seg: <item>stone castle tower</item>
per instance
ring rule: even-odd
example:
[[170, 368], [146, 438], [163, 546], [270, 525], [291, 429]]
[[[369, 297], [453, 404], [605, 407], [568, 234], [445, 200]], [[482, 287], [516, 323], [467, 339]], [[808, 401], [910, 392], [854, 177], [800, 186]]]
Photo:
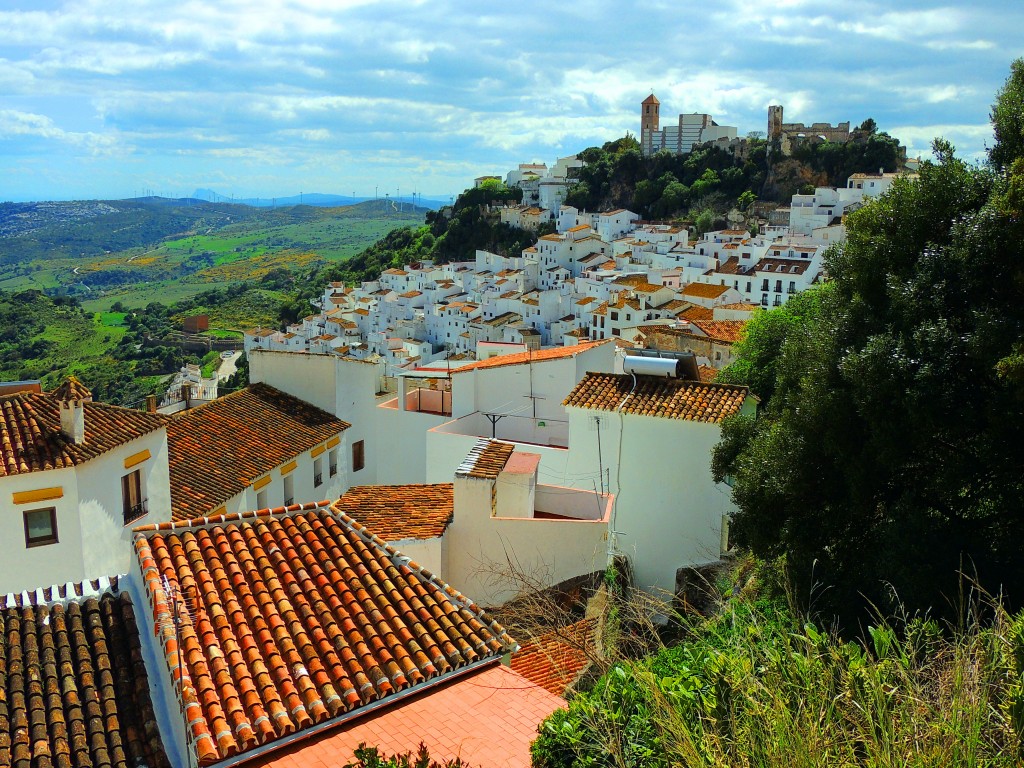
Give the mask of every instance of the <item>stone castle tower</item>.
[[640, 140], [642, 149], [645, 154], [650, 154], [653, 135], [660, 129], [660, 102], [652, 92], [641, 104], [641, 123]]
[[768, 108], [768, 122], [767, 139], [770, 141], [781, 136], [782, 132], [783, 118], [783, 107], [780, 105], [770, 105]]

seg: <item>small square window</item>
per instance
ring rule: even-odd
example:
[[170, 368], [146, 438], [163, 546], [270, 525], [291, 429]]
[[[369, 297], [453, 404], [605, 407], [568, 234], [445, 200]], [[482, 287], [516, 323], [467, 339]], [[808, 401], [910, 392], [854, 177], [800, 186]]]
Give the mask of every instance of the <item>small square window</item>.
[[365, 465], [364, 441], [360, 440], [353, 443], [352, 448], [352, 458], [353, 472], [361, 471]]
[[58, 543], [56, 519], [56, 510], [53, 506], [48, 508], [24, 511], [24, 518], [25, 540], [28, 548]]

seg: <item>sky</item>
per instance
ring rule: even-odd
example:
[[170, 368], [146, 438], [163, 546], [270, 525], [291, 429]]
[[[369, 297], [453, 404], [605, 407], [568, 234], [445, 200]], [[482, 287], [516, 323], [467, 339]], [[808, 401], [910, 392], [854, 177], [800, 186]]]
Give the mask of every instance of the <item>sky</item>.
[[768, 104], [783, 104], [786, 122], [860, 122], [869, 117], [907, 146], [910, 156], [928, 157], [932, 138], [943, 135], [968, 159], [981, 161], [991, 140], [988, 112], [1013, 60], [1024, 55], [1024, 3], [1020, 0], [905, 0], [714, 0], [452, 2], [403, 0], [0, 0], [0, 200], [118, 199], [148, 193], [180, 198], [204, 187], [238, 198], [283, 196], [307, 192], [448, 197], [471, 185], [474, 176], [505, 173], [519, 162], [548, 161], [639, 131], [639, 103], [652, 91], [659, 97], [663, 122], [682, 112], [705, 112], [742, 134], [766, 130]]

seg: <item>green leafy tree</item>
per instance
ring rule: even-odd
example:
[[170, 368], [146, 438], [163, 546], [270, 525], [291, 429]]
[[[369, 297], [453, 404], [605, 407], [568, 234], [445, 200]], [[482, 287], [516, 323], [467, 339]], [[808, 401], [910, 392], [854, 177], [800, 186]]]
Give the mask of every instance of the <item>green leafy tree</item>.
[[[850, 216], [847, 242], [825, 260], [832, 283], [792, 310], [773, 311], [755, 321], [741, 347], [741, 357], [724, 378], [749, 383], [762, 399], [761, 415], [753, 424], [736, 418], [725, 425], [713, 462], [717, 478], [732, 477], [738, 510], [732, 529], [738, 541], [764, 557], [786, 556], [801, 595], [818, 595], [818, 606], [852, 620], [865, 602], [881, 606], [894, 597], [913, 609], [949, 610], [956, 598], [961, 569], [990, 589], [1024, 600], [1024, 563], [1017, 546], [1024, 532], [1024, 408], [1023, 378], [1003, 374], [1024, 338], [1024, 220], [1016, 191], [1024, 188], [1024, 161], [998, 144], [992, 151], [1011, 172], [1000, 175], [959, 161], [949, 143], [935, 141], [936, 162], [923, 164], [918, 182], [897, 180], [887, 195]], [[992, 113], [997, 114], [1023, 92], [1017, 64]]]

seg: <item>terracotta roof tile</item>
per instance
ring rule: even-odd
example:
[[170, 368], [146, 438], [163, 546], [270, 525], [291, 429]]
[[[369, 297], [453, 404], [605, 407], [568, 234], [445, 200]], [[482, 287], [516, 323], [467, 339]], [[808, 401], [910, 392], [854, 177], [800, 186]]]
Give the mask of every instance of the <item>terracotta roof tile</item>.
[[718, 370], [711, 366], [703, 365], [698, 365], [698, 371], [701, 381], [707, 383], [713, 382], [717, 376], [719, 372]]
[[572, 357], [608, 342], [607, 340], [590, 343], [583, 343], [575, 345], [551, 348], [497, 356], [465, 366], [451, 372], [460, 373], [467, 371], [501, 367], [511, 365], [523, 364], [561, 358]]
[[[503, 628], [472, 602], [409, 560], [347, 516], [332, 512], [325, 502], [312, 510], [243, 515], [228, 524], [200, 520], [156, 526], [157, 531], [137, 531], [134, 543], [156, 618], [170, 612], [175, 591], [185, 598], [189, 618], [178, 629], [184, 665], [180, 694], [198, 765], [210, 765], [430, 681], [447, 672], [493, 658], [516, 647]], [[168, 667], [177, 673], [175, 629], [160, 620], [160, 640]]]
[[496, 479], [502, 470], [515, 449], [514, 445], [491, 439], [481, 438], [456, 470], [456, 477], [471, 477], [489, 479]]
[[386, 541], [435, 538], [443, 535], [453, 516], [454, 504], [453, 483], [437, 484], [390, 485], [368, 485], [351, 487], [332, 507], [336, 511], [350, 516]]
[[713, 318], [713, 310], [699, 305], [693, 305], [678, 313], [676, 317], [690, 321], [711, 321]]
[[696, 282], [692, 282], [683, 288], [682, 293], [683, 296], [694, 296], [704, 298], [716, 298], [729, 290], [729, 286], [717, 285]]
[[717, 423], [739, 411], [748, 395], [747, 387], [711, 384], [679, 379], [644, 376], [636, 376], [636, 388], [633, 392], [633, 380], [631, 375], [588, 372], [564, 401], [564, 405], [597, 410], [614, 411], [620, 409], [624, 413], [711, 423]]
[[170, 417], [100, 403], [84, 402], [85, 442], [77, 445], [62, 432], [58, 399], [52, 394], [21, 392], [0, 397], [0, 477], [78, 465], [139, 437], [146, 435], [166, 425]]
[[585, 619], [556, 631], [549, 632], [525, 643], [512, 657], [511, 666], [514, 671], [555, 695], [562, 696], [589, 664], [588, 652], [594, 645], [595, 619]]
[[170, 469], [172, 515], [176, 520], [201, 516], [242, 491], [263, 474], [347, 429], [349, 424], [316, 407], [264, 384], [254, 384], [245, 389], [183, 413], [167, 426]]
[[691, 321], [692, 325], [698, 328], [712, 340], [725, 343], [734, 343], [740, 339], [747, 322], [743, 320], [730, 320], [720, 321], [695, 319]]
[[54, 604], [14, 606], [9, 599], [0, 612], [0, 765], [16, 768], [125, 768], [169, 766], [157, 729], [139, 637], [128, 593], [106, 594]]
[[53, 391], [53, 396], [60, 400], [79, 400], [77, 401], [91, 400], [92, 394], [90, 390], [80, 381], [73, 375], [67, 377], [57, 389]]

